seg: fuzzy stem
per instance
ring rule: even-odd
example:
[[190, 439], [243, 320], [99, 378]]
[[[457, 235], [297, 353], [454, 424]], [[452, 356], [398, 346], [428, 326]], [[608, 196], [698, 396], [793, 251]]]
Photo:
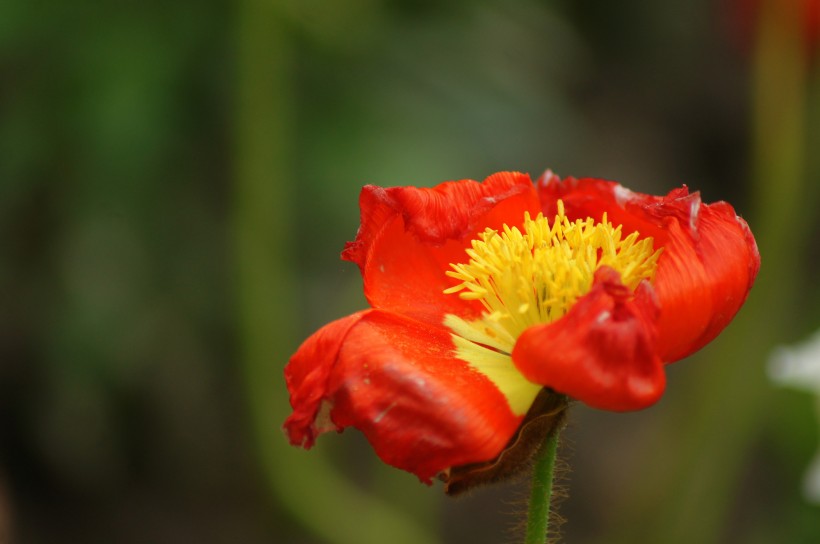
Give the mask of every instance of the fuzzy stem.
[[539, 451], [533, 471], [532, 484], [527, 523], [526, 544], [545, 544], [548, 540], [549, 523], [553, 481], [553, 476], [559, 436], [559, 430], [553, 430], [548, 436], [546, 441]]

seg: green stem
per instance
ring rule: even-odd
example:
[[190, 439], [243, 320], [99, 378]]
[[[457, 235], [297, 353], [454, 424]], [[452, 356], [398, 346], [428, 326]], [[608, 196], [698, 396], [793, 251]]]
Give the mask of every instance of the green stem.
[[559, 430], [553, 430], [548, 436], [546, 441], [539, 452], [533, 469], [532, 484], [527, 523], [526, 544], [545, 544], [548, 540], [549, 523], [553, 481], [553, 476], [559, 436]]
[[[317, 539], [329, 544], [400, 544], [437, 543], [438, 538], [398, 509], [370, 495], [339, 474], [319, 448], [309, 453], [289, 446], [279, 427], [289, 412], [282, 367], [297, 345], [295, 325], [301, 309], [295, 297], [294, 215], [293, 196], [298, 187], [293, 160], [293, 72], [294, 60], [286, 26], [279, 13], [279, 2], [267, 0], [245, 0], [238, 4], [237, 93], [235, 120], [235, 166], [233, 224], [236, 276], [237, 313], [243, 375], [249, 407], [250, 429], [265, 483], [281, 510], [270, 508], [273, 526], [290, 526], [295, 519]], [[283, 533], [284, 540], [294, 540]]]

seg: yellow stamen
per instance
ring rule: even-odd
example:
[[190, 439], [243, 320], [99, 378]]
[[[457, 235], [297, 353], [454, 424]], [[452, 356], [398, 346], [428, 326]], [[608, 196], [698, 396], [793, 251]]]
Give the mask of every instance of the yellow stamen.
[[[652, 238], [639, 239], [637, 231], [623, 237], [621, 226], [613, 227], [605, 215], [599, 224], [590, 218], [571, 221], [565, 216], [563, 202], [557, 201], [558, 213], [552, 224], [540, 214], [534, 220], [525, 212], [522, 230], [504, 225], [501, 232], [489, 228], [480, 234], [466, 251], [469, 262], [450, 265], [452, 269], [445, 274], [461, 282], [443, 292], [450, 294], [457, 293], [462, 299], [480, 301], [486, 310], [480, 319], [469, 322], [453, 315], [445, 316], [445, 324], [453, 330], [458, 356], [492, 379], [498, 374], [497, 370], [484, 371], [487, 347], [501, 356], [509, 356], [519, 335], [530, 326], [553, 321], [565, 315], [576, 301], [591, 289], [596, 270], [602, 266], [609, 266], [619, 273], [624, 284], [634, 290], [643, 279], [652, 280], [661, 250], [654, 250]], [[519, 390], [521, 385], [511, 382], [500, 389]], [[499, 362], [493, 357], [492, 368], [498, 369]], [[511, 405], [522, 405], [521, 401], [513, 401], [508, 394]]]

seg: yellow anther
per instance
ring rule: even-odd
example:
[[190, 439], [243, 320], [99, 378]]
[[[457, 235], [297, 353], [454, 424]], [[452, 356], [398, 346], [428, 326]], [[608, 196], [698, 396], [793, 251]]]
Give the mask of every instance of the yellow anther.
[[480, 338], [494, 337], [494, 347], [510, 354], [516, 338], [527, 328], [535, 324], [551, 322], [565, 315], [576, 301], [591, 289], [595, 271], [602, 266], [609, 266], [619, 273], [624, 284], [633, 289], [644, 279], [652, 280], [661, 250], [654, 250], [652, 238], [640, 239], [636, 231], [623, 238], [621, 225], [613, 227], [604, 213], [602, 222], [597, 223], [591, 218], [570, 221], [565, 215], [563, 202], [557, 202], [557, 215], [551, 223], [540, 214], [533, 220], [527, 212], [521, 228], [504, 225], [500, 232], [489, 228], [480, 234], [466, 251], [469, 261], [452, 265], [446, 275], [462, 282], [445, 290], [447, 294], [457, 294], [464, 300], [479, 300], [485, 308], [484, 317], [474, 322], [446, 320], [456, 334], [467, 340], [481, 342]]

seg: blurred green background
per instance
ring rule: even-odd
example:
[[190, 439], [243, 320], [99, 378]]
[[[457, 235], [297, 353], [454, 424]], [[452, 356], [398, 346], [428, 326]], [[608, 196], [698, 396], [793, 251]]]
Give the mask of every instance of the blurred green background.
[[765, 356], [774, 345], [799, 339], [820, 324], [817, 181], [820, 176], [820, 64], [783, 1], [762, 0], [763, 22], [756, 25], [749, 2], [708, 0], [431, 1], [427, 0], [82, 2], [4, 0], [0, 10], [0, 542], [146, 543], [488, 543], [516, 541], [515, 525], [524, 514], [527, 482], [485, 488], [457, 501], [380, 462], [357, 431], [323, 437], [309, 453], [289, 447], [279, 428], [289, 409], [281, 369], [300, 342], [321, 325], [365, 306], [357, 268], [337, 259], [344, 242], [356, 236], [360, 185], [426, 185], [507, 170], [616, 179], [632, 189], [661, 194], [686, 182], [709, 202], [728, 199], [753, 227], [764, 259], [759, 281], [739, 319], [706, 350], [668, 369], [668, 392], [658, 405], [641, 413], [611, 414], [575, 406], [562, 448], [567, 498], [560, 504], [565, 541], [575, 543], [820, 543], [820, 510], [800, 496], [800, 477], [819, 441], [810, 395], [776, 389], [765, 377]]

